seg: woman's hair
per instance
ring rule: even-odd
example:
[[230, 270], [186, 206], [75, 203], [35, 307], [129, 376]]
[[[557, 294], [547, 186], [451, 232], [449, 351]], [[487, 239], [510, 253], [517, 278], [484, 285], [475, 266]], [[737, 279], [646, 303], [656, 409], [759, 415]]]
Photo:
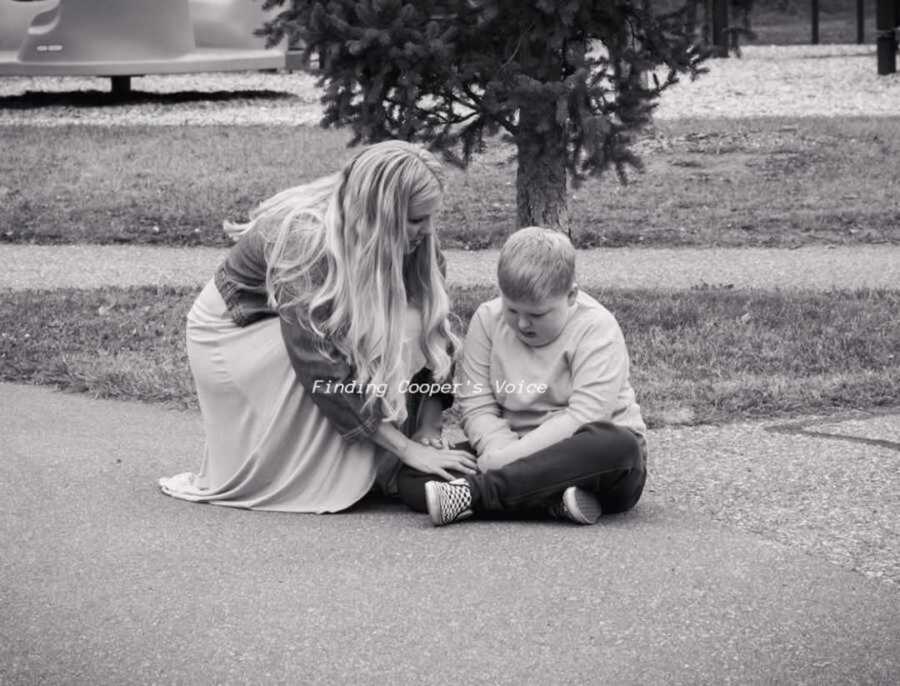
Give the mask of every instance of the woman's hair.
[[532, 226], [520, 229], [512, 234], [503, 245], [498, 260], [498, 285], [504, 296], [514, 301], [537, 303], [549, 297], [561, 296], [571, 289], [575, 280], [575, 249], [566, 235], [558, 231], [541, 227]]
[[444, 195], [442, 166], [432, 154], [415, 145], [396, 140], [379, 143], [362, 150], [339, 172], [281, 192], [261, 204], [252, 214], [248, 225], [225, 224], [226, 231], [234, 237], [256, 227], [266, 235], [268, 293], [271, 304], [281, 315], [298, 322], [324, 340], [331, 341], [353, 366], [360, 384], [385, 384], [386, 394], [369, 394], [367, 404], [382, 402], [385, 417], [396, 421], [406, 418], [406, 406], [399, 387], [405, 379], [403, 352], [407, 304], [414, 305], [421, 312], [422, 338], [409, 344], [420, 344], [436, 379], [446, 379], [451, 372], [452, 353], [459, 345], [449, 323], [450, 304], [437, 258], [438, 240], [430, 231], [411, 254], [406, 229], [410, 203], [434, 203], [436, 212]]

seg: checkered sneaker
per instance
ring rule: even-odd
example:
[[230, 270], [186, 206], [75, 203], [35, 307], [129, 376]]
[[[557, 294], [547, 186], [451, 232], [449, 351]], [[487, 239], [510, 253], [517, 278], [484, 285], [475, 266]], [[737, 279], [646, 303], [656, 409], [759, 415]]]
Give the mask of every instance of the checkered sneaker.
[[597, 523], [602, 511], [598, 499], [590, 492], [575, 486], [571, 486], [565, 490], [559, 502], [550, 507], [550, 514], [557, 518], [569, 520], [579, 524], [589, 525]]
[[435, 526], [441, 526], [470, 517], [474, 514], [471, 508], [472, 498], [468, 483], [462, 478], [448, 482], [432, 481], [425, 483], [426, 499], [428, 511]]

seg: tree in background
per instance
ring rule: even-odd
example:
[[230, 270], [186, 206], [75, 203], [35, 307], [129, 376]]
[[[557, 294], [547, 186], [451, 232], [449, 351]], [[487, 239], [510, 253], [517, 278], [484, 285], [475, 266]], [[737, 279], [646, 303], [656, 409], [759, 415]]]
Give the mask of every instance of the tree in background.
[[306, 67], [319, 76], [325, 110], [322, 126], [350, 126], [355, 134], [352, 144], [395, 138], [424, 142], [463, 166], [497, 133], [512, 141], [517, 149], [517, 192], [518, 224], [567, 228], [567, 179], [577, 183], [612, 166], [624, 181], [627, 167], [642, 167], [631, 148], [638, 132], [649, 123], [658, 96], [683, 74], [698, 75], [704, 54], [696, 45], [686, 6], [655, 15], [648, 0], [341, 0], [265, 0], [266, 9], [282, 9], [262, 30], [273, 44], [286, 37], [293, 44], [303, 46]]

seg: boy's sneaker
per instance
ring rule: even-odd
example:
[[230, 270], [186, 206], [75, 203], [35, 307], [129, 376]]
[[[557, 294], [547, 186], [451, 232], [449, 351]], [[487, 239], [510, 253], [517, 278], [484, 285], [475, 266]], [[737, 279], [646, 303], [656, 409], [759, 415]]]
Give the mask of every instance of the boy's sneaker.
[[571, 486], [565, 490], [559, 502], [550, 507], [550, 513], [555, 517], [568, 519], [578, 524], [591, 525], [597, 522], [602, 512], [598, 499], [590, 492], [575, 486]]
[[449, 482], [430, 481], [425, 484], [426, 499], [428, 511], [435, 526], [441, 526], [473, 516], [471, 492], [465, 479], [460, 478]]

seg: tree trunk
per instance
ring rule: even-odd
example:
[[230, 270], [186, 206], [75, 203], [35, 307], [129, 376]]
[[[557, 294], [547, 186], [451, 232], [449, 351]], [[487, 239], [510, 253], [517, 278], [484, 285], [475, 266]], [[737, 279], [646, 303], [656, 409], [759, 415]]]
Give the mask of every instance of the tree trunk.
[[537, 225], [568, 232], [566, 153], [564, 128], [555, 121], [555, 103], [534, 103], [520, 109], [516, 140], [518, 155], [518, 166], [516, 179], [518, 220], [519, 227]]

